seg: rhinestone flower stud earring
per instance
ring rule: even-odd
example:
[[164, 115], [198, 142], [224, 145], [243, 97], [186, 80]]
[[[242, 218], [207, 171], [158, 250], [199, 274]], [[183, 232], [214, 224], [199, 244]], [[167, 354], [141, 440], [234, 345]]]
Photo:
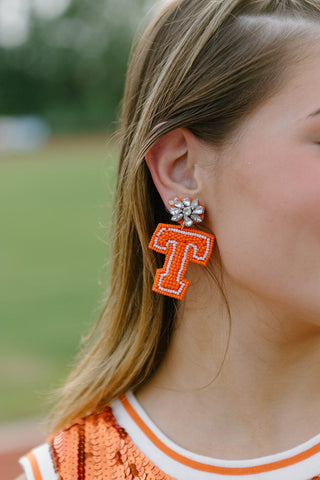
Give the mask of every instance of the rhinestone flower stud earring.
[[215, 236], [195, 229], [190, 228], [193, 224], [202, 222], [204, 217], [204, 208], [197, 198], [191, 198], [187, 197], [181, 198], [177, 197], [169, 201], [170, 208], [171, 220], [178, 222], [180, 226], [159, 223], [149, 243], [149, 248], [155, 251], [165, 254], [165, 259], [164, 266], [156, 271], [155, 277], [152, 289], [156, 292], [182, 300], [184, 298], [190, 283], [184, 276], [186, 272], [189, 262], [197, 263], [204, 266], [208, 263], [213, 247]]
[[198, 223], [202, 222], [204, 215], [204, 207], [199, 204], [198, 198], [192, 199], [188, 197], [184, 197], [183, 199], [178, 199], [177, 197], [173, 200], [168, 201], [170, 206], [171, 204], [170, 213], [172, 216], [171, 220], [176, 222], [181, 223], [182, 227], [191, 227], [194, 223]]

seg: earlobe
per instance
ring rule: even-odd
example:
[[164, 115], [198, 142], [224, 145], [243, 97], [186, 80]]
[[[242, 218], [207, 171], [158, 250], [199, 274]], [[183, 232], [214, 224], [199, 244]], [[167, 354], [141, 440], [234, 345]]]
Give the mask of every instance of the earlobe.
[[163, 200], [165, 205], [168, 205], [168, 201], [178, 195], [182, 195], [197, 196], [199, 187], [195, 170], [196, 160], [196, 154], [194, 150], [194, 144], [191, 145], [193, 135], [188, 129], [180, 128], [167, 133], [156, 142], [147, 153], [145, 157], [149, 169], [156, 187]]

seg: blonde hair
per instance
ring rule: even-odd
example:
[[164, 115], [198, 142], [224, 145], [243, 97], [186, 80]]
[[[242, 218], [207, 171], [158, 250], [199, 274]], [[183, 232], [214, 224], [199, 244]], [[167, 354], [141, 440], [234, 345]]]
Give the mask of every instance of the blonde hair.
[[145, 32], [131, 56], [123, 102], [121, 124], [122, 142], [115, 205], [113, 252], [110, 291], [99, 321], [82, 353], [81, 357], [62, 390], [59, 402], [53, 412], [52, 431], [64, 427], [76, 417], [85, 415], [100, 408], [129, 389], [133, 389], [145, 382], [155, 370], [166, 352], [177, 314], [177, 300], [151, 292], [155, 269], [163, 265], [163, 257], [147, 248], [150, 238], [158, 222], [170, 222], [170, 218], [154, 185], [144, 159], [146, 152], [162, 135], [176, 128], [186, 127], [201, 139], [212, 144], [219, 144], [226, 140], [253, 109], [280, 88], [286, 80], [288, 68], [303, 58], [310, 44], [310, 28], [305, 24], [318, 26], [320, 8], [318, 0], [175, 0], [164, 7]]

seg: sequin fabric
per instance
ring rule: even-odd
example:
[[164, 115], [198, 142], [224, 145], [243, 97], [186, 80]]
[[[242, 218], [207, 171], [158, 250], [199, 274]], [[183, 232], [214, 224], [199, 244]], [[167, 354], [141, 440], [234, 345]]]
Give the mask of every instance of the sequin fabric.
[[109, 405], [104, 411], [76, 420], [73, 425], [66, 429], [57, 433], [50, 442], [50, 450], [55, 470], [60, 480], [176, 480], [164, 473], [156, 466], [138, 449], [124, 429], [116, 423], [111, 407]]

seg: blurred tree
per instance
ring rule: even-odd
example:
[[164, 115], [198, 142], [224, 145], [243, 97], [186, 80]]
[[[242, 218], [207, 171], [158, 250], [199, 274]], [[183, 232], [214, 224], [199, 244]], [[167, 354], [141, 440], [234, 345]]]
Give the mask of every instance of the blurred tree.
[[35, 113], [43, 115], [50, 123], [54, 131], [97, 130], [112, 129], [123, 87], [128, 56], [134, 32], [146, 11], [148, 0], [91, 0], [72, 0], [60, 17], [49, 19], [39, 15], [34, 7], [29, 10], [29, 37], [22, 45], [14, 47], [0, 47], [0, 115], [10, 115]]

